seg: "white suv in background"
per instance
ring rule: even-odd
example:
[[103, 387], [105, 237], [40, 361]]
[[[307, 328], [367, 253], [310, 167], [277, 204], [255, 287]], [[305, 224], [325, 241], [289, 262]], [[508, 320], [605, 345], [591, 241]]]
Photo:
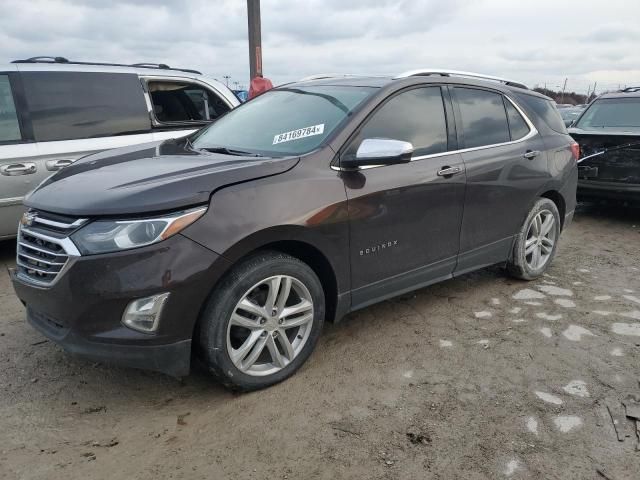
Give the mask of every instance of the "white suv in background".
[[22, 199], [45, 178], [83, 156], [97, 151], [184, 136], [216, 119], [240, 103], [232, 91], [223, 84], [194, 70], [171, 68], [163, 64], [143, 64], [127, 65], [81, 62], [73, 62], [61, 57], [36, 57], [0, 66], [0, 239], [15, 236], [19, 219], [23, 212]]

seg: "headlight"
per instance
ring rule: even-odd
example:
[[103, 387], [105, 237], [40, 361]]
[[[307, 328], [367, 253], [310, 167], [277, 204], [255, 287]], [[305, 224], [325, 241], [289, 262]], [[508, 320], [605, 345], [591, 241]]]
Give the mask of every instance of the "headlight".
[[70, 237], [83, 255], [104, 253], [140, 247], [152, 244], [168, 238], [178, 233], [201, 217], [206, 212], [206, 206], [161, 217], [144, 219], [126, 220], [102, 220], [89, 223]]

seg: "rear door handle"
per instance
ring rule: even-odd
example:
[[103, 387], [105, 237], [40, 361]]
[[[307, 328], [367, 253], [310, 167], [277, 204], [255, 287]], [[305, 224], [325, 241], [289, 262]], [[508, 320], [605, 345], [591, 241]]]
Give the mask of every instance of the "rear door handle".
[[68, 159], [60, 159], [58, 160], [52, 160], [46, 161], [46, 166], [47, 170], [52, 171], [56, 171], [61, 169], [72, 164], [74, 160]]
[[437, 173], [438, 176], [446, 177], [450, 177], [454, 175], [458, 174], [462, 172], [462, 168], [455, 166], [454, 167], [444, 166]]
[[35, 163], [31, 162], [27, 162], [23, 163], [19, 163], [4, 165], [0, 167], [0, 173], [5, 176], [13, 176], [33, 174], [37, 171], [37, 167]]
[[523, 154], [524, 158], [531, 160], [540, 155], [540, 151], [537, 151], [527, 150], [527, 151], [524, 155]]

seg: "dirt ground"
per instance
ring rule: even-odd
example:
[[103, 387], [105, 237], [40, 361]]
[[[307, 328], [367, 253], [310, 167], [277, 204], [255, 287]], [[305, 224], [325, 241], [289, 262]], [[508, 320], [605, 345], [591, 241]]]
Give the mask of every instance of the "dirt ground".
[[[328, 325], [314, 354], [298, 374], [282, 384], [263, 391], [241, 395], [229, 393], [199, 371], [180, 382], [164, 375], [99, 365], [69, 356], [24, 323], [25, 310], [15, 297], [4, 267], [0, 278], [0, 479], [366, 479], [640, 479], [640, 453], [633, 421], [625, 418], [621, 402], [630, 394], [640, 395], [640, 210], [582, 206], [572, 227], [564, 233], [558, 255], [547, 277], [530, 284], [507, 278], [498, 267], [465, 276], [353, 313], [338, 325]], [[13, 242], [0, 243], [0, 264], [13, 265]], [[619, 442], [607, 405], [618, 418]]]

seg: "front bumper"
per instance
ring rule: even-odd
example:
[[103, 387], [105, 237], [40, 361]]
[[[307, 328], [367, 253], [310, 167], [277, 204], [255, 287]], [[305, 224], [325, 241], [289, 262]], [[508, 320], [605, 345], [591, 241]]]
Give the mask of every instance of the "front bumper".
[[640, 184], [627, 184], [619, 182], [608, 182], [585, 180], [579, 180], [578, 185], [578, 198], [582, 200], [585, 199], [604, 199], [628, 201], [640, 202]]
[[[12, 273], [11, 278], [17, 295], [27, 308], [27, 319], [32, 326], [69, 352], [98, 361], [131, 367], [159, 371], [174, 376], [183, 376], [189, 373], [193, 332], [202, 306], [216, 282], [228, 266], [227, 262], [215, 253], [181, 235], [177, 235], [167, 240], [151, 246], [115, 253], [76, 257], [51, 287], [36, 286]], [[123, 312], [131, 300], [169, 291], [169, 297], [164, 307], [158, 329], [154, 334], [142, 333], [125, 327], [121, 322]]]

